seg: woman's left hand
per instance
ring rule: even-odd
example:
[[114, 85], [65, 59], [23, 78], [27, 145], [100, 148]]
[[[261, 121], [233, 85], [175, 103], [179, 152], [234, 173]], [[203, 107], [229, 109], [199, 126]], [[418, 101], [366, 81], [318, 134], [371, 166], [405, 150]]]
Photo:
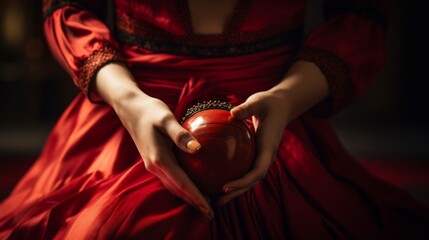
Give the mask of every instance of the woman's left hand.
[[275, 156], [282, 137], [283, 132], [287, 125], [294, 119], [329, 95], [327, 80], [318, 67], [313, 63], [305, 61], [297, 61], [291, 67], [283, 80], [271, 89], [251, 95], [245, 102], [231, 110], [231, 115], [236, 118], [241, 119], [246, 119], [252, 117], [254, 126], [256, 131], [256, 158], [252, 169], [242, 177], [225, 184], [223, 188], [225, 194], [218, 199], [218, 204], [222, 205], [245, 192], [256, 185], [260, 181], [264, 178]]
[[218, 204], [222, 205], [245, 192], [256, 185], [260, 181], [264, 178], [275, 156], [282, 137], [283, 131], [290, 120], [290, 114], [287, 110], [286, 101], [282, 95], [269, 90], [263, 92], [259, 92], [250, 96], [245, 102], [235, 107], [231, 111], [231, 115], [236, 118], [241, 119], [246, 119], [252, 117], [253, 122], [256, 132], [256, 149], [257, 149], [255, 161], [252, 169], [247, 174], [240, 178], [227, 183], [224, 185], [223, 189], [226, 194], [222, 196], [218, 199]]

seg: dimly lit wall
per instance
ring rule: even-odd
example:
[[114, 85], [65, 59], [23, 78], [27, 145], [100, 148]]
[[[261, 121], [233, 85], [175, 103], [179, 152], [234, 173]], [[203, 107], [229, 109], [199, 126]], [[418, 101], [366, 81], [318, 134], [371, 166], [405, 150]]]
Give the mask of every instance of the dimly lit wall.
[[8, 1], [2, 0], [0, 3], [0, 110], [1, 114], [0, 121], [0, 129], [23, 125], [35, 125], [48, 124], [54, 121], [67, 103], [76, 92], [64, 72], [52, 58], [48, 48], [45, 43], [43, 34], [42, 23], [41, 0], [33, 1], [20, 0]]
[[429, 59], [427, 55], [429, 51], [429, 15], [423, 1], [413, 0], [397, 0], [391, 11], [388, 34], [388, 53], [386, 65], [376, 81], [372, 83], [364, 94], [345, 110], [333, 119], [340, 137], [349, 149], [356, 154], [390, 158], [415, 160], [429, 162], [429, 127], [428, 100], [429, 78], [427, 73], [429, 64]]
[[386, 65], [379, 77], [369, 88], [365, 95], [361, 98], [349, 109], [345, 110], [344, 118], [348, 121], [354, 121], [354, 119], [359, 119], [354, 123], [359, 124], [359, 121], [364, 121], [370, 124], [398, 124], [413, 125], [424, 128], [428, 127], [429, 114], [427, 114], [425, 105], [429, 102], [427, 98], [427, 90], [429, 86], [429, 78], [427, 73], [429, 64], [429, 59], [427, 55], [429, 52], [429, 28], [427, 27], [429, 22], [429, 16], [423, 2], [418, 0], [404, 1], [397, 0], [395, 6], [392, 10], [389, 24], [388, 37], [388, 57]]

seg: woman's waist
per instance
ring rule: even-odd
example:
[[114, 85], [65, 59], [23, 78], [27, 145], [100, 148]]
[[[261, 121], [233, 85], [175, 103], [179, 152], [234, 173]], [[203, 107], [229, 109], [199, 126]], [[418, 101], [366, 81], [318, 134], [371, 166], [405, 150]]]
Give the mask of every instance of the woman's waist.
[[167, 54], [153, 53], [146, 50], [133, 46], [124, 46], [123, 52], [130, 67], [140, 87], [148, 94], [166, 101], [174, 103], [180, 94], [184, 85], [191, 79], [203, 79], [213, 85], [217, 94], [233, 94], [247, 96], [255, 92], [267, 89], [279, 81], [288, 69], [291, 61], [294, 55], [294, 50], [286, 48], [279, 48], [253, 54], [232, 57], [214, 58], [199, 58]]
[[[281, 78], [281, 76], [262, 79], [263, 78], [244, 79], [233, 81], [218, 81], [218, 79], [211, 77], [206, 77], [190, 75], [186, 78], [177, 78], [178, 81], [168, 81], [157, 79], [152, 79], [148, 78], [137, 80], [138, 86], [148, 95], [162, 100], [171, 107], [174, 108], [178, 102], [185, 86], [191, 81], [202, 81], [207, 82], [210, 86], [210, 91], [199, 96], [201, 100], [220, 100], [232, 95], [241, 99], [245, 99], [253, 93], [266, 90], [275, 85]], [[207, 90], [204, 86], [202, 90]], [[193, 95], [197, 95], [195, 92]]]

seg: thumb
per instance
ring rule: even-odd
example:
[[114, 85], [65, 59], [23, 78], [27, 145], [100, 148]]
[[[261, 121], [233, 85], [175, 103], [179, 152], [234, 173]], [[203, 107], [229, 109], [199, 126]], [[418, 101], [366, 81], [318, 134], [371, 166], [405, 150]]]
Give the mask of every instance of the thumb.
[[242, 119], [242, 120], [247, 119], [253, 116], [254, 115], [258, 115], [258, 107], [259, 109], [257, 102], [252, 100], [253, 99], [247, 99], [245, 102], [235, 107], [230, 111], [231, 115], [235, 118]]
[[186, 152], [193, 153], [194, 153], [198, 152], [201, 147], [200, 143], [199, 143], [195, 137], [191, 134], [177, 122], [173, 121], [166, 127], [166, 131], [169, 136], [179, 148]]

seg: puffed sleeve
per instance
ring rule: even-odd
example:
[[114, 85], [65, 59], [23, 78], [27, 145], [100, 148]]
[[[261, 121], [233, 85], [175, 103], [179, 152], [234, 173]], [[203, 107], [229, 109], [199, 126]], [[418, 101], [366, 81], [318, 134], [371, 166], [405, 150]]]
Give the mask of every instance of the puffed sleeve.
[[311, 31], [305, 39], [299, 52], [297, 58], [315, 63], [321, 70], [327, 79], [330, 91], [330, 95], [313, 109], [321, 116], [329, 116], [339, 111], [349, 104], [355, 97], [362, 93], [369, 83], [375, 78], [385, 62], [386, 54], [386, 38], [387, 22], [386, 14], [389, 8], [389, 4], [385, 1], [379, 0], [328, 0], [324, 2], [324, 9], [326, 21]]
[[99, 98], [93, 90], [93, 80], [98, 70], [105, 65], [111, 62], [121, 62], [122, 60], [118, 46], [106, 24], [102, 21], [105, 8], [106, 1], [102, 0], [43, 0], [44, 24], [44, 29], [47, 42], [54, 56], [73, 78], [74, 82], [87, 96], [92, 102], [99, 101]]

